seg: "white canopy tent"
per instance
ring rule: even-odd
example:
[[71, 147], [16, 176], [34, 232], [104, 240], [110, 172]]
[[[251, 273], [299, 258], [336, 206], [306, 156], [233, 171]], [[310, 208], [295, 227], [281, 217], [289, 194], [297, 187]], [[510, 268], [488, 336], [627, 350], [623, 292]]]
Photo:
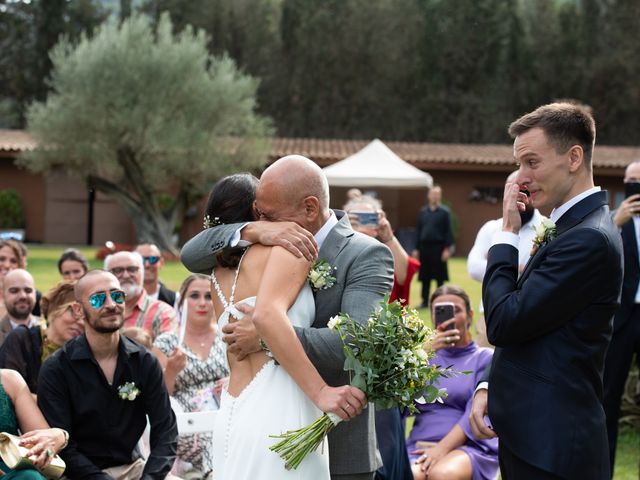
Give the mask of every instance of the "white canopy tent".
[[323, 169], [331, 187], [359, 187], [430, 188], [433, 184], [432, 176], [414, 167], [400, 158], [379, 139], [375, 139], [358, 152], [338, 162]]

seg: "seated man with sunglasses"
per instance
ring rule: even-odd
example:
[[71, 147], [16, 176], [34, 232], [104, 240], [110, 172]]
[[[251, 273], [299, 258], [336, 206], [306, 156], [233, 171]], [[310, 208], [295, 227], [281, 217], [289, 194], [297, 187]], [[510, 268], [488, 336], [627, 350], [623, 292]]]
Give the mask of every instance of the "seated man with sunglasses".
[[[165, 479], [175, 460], [177, 440], [177, 426], [163, 378], [160, 364], [152, 353], [119, 333], [124, 321], [125, 294], [114, 274], [100, 270], [92, 270], [80, 279], [75, 287], [75, 297], [85, 314], [85, 333], [68, 342], [48, 359], [41, 368], [38, 386], [38, 404], [49, 424], [69, 431], [69, 445], [60, 453], [67, 466], [65, 473], [66, 478], [119, 479]], [[136, 448], [147, 424], [147, 416], [150, 427], [150, 452], [145, 462]]]
[[124, 327], [140, 327], [149, 333], [153, 340], [162, 333], [169, 332], [178, 333], [178, 321], [176, 311], [170, 306], [162, 301], [153, 299], [147, 292], [144, 287], [145, 268], [142, 256], [136, 252], [120, 251], [106, 257], [104, 263], [105, 269], [115, 275], [119, 281], [122, 289], [126, 294], [124, 317]]
[[159, 248], [154, 243], [144, 243], [139, 245], [133, 250], [142, 256], [144, 263], [144, 287], [149, 296], [154, 299], [162, 301], [173, 307], [176, 305], [176, 292], [172, 291], [161, 282], [159, 278], [160, 272], [164, 265], [165, 261]]

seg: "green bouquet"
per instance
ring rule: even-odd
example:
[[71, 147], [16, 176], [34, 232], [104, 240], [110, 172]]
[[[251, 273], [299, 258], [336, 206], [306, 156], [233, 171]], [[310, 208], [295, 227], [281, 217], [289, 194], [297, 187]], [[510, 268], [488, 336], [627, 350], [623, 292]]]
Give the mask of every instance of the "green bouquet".
[[[434, 353], [429, 347], [434, 333], [419, 316], [415, 309], [404, 308], [397, 300], [389, 304], [387, 295], [366, 322], [356, 322], [347, 313], [332, 317], [328, 324], [329, 328], [339, 333], [342, 340], [345, 356], [344, 369], [350, 372], [350, 384], [366, 393], [369, 402], [375, 403], [377, 408], [384, 409], [395, 407], [406, 408], [413, 413], [417, 412], [414, 402], [422, 403], [440, 401], [447, 396], [445, 389], [439, 389], [437, 385], [440, 377], [447, 377], [457, 373], [450, 369], [428, 364]], [[298, 467], [307, 454], [317, 449], [327, 435], [341, 420], [337, 415], [331, 413], [323, 415], [311, 425], [271, 437], [282, 439], [270, 448], [284, 459], [286, 469], [294, 469]]]

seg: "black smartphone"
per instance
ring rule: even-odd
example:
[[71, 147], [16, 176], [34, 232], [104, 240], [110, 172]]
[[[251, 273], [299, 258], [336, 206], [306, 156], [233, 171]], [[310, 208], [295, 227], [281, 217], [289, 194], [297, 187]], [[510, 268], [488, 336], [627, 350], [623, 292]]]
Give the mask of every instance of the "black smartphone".
[[[451, 302], [440, 302], [433, 305], [435, 319], [435, 323], [436, 327], [440, 326], [441, 324], [455, 316], [455, 305]], [[451, 323], [445, 330], [450, 330], [455, 328], [455, 324]]]
[[360, 226], [374, 228], [378, 228], [378, 220], [379, 216], [377, 212], [370, 212], [352, 211], [348, 214], [353, 215], [357, 218], [357, 222]]
[[625, 188], [625, 197], [627, 198], [631, 196], [636, 194], [640, 194], [640, 183], [636, 182], [629, 182], [624, 184]]

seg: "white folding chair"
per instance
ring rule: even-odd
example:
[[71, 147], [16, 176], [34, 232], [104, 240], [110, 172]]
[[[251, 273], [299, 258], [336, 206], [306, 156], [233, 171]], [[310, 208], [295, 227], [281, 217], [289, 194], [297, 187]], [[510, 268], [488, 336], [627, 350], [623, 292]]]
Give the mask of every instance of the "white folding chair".
[[180, 435], [185, 434], [190, 434], [204, 432], [213, 432], [215, 417], [218, 411], [203, 411], [201, 412], [175, 412], [177, 423], [178, 431]]

